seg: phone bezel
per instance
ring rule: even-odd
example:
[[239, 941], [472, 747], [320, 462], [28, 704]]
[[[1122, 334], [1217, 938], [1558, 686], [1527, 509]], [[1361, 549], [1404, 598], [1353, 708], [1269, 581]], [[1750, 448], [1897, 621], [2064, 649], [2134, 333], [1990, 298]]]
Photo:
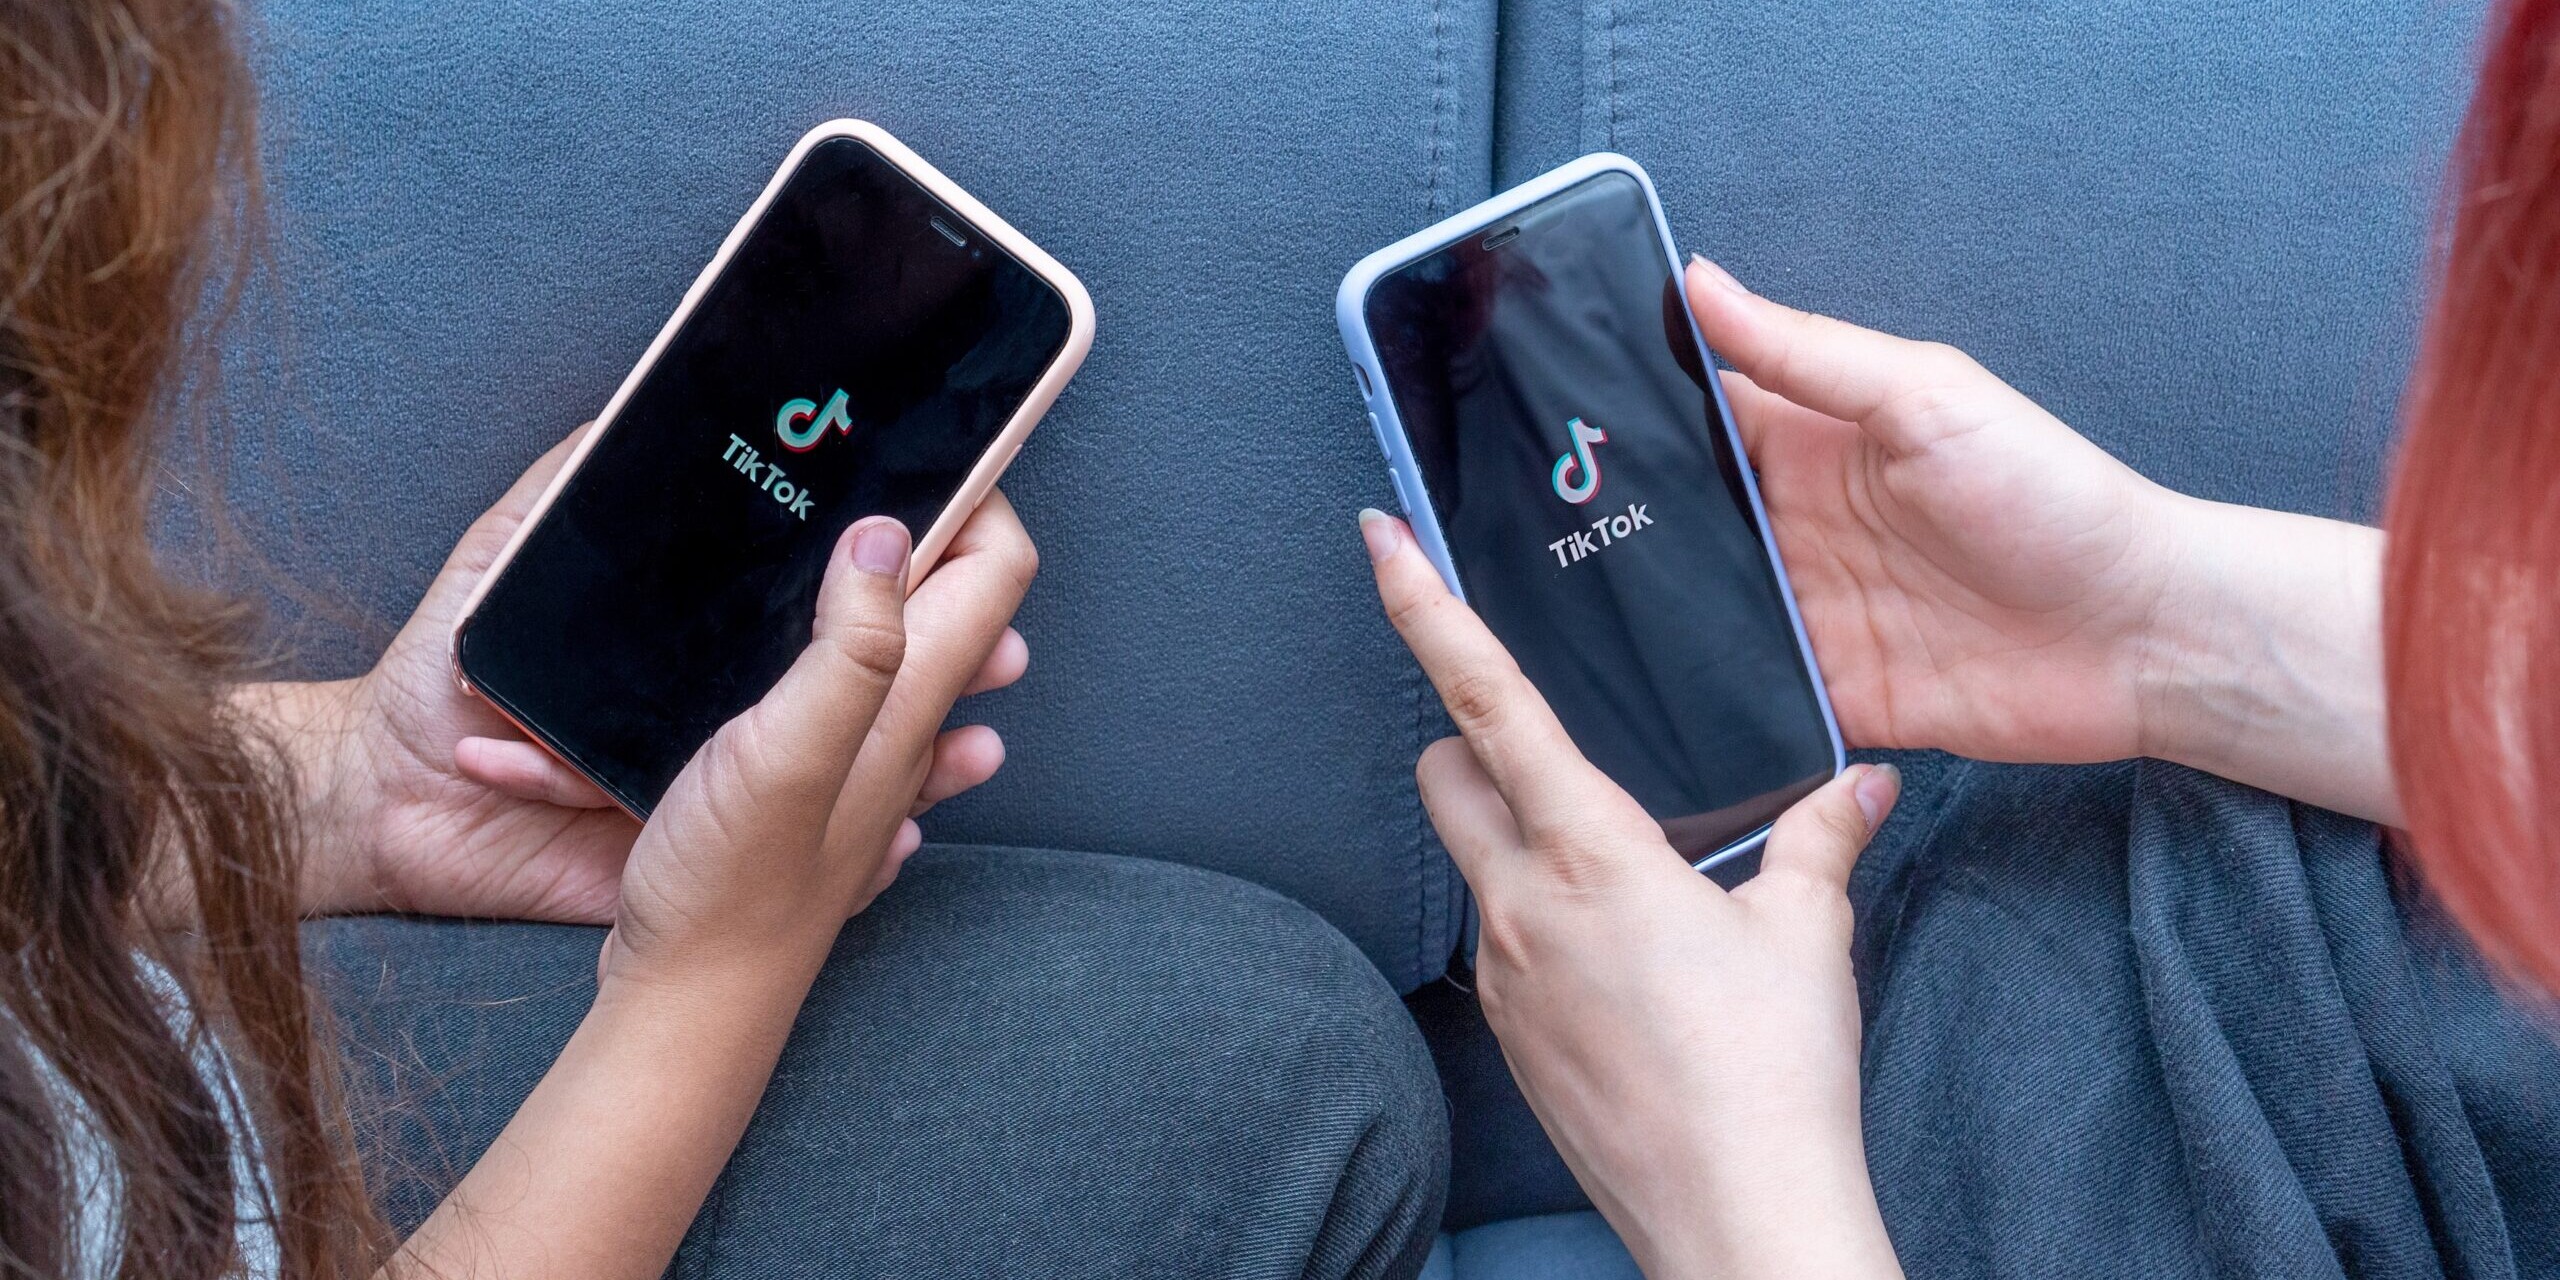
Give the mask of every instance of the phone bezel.
[[[1387, 460], [1394, 489], [1417, 541], [1455, 596], [1466, 597], [1395, 403], [1366, 318], [1366, 301], [1384, 277], [1473, 237], [1587, 181], [1613, 173], [1632, 177], [1643, 194], [1660, 248], [1675, 280], [1683, 277], [1683, 266], [1655, 187], [1642, 165], [1620, 153], [1587, 154], [1364, 257], [1345, 276], [1336, 294], [1336, 322], [1356, 371], [1375, 440]], [[1707, 387], [1734, 457], [1738, 459], [1751, 516], [1781, 590], [1781, 596], [1830, 746], [1835, 777], [1848, 766], [1845, 744], [1753, 471], [1712, 355], [1687, 308], [1681, 313], [1706, 373]], [[1771, 826], [1766, 824], [1691, 862], [1692, 868], [1726, 879], [1765, 844]]]
[[932, 525], [914, 542], [908, 579], [910, 592], [925, 577], [1019, 451], [1023, 442], [1078, 370], [1090, 350], [1097, 322], [1089, 292], [1071, 271], [919, 155], [875, 123], [850, 118], [826, 121], [803, 134], [688, 288], [684, 296], [466, 598], [448, 639], [449, 663], [460, 689], [498, 711], [533, 741], [598, 784], [624, 810], [645, 821], [648, 813], [601, 779], [548, 732], [527, 723], [474, 682], [463, 658], [462, 640], [489, 593], [619, 417], [621, 412], [812, 150], [827, 142], [847, 138], [867, 147], [969, 229], [1007, 253], [1060, 295], [1069, 313], [1069, 331], [1055, 356]]

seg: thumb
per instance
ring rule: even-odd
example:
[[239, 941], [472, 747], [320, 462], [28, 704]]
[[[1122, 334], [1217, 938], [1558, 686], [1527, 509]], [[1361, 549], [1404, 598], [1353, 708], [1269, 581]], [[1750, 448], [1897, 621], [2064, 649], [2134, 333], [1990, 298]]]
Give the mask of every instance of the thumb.
[[1898, 799], [1902, 777], [1893, 765], [1860, 765], [1850, 768], [1787, 810], [1774, 825], [1763, 854], [1762, 875], [1790, 875], [1810, 880], [1833, 892], [1845, 891], [1851, 868]]
[[743, 790], [737, 798], [789, 830], [822, 830], [902, 665], [906, 644], [904, 584], [912, 545], [906, 529], [895, 519], [873, 516], [856, 524], [839, 540], [829, 560], [818, 600], [811, 643], [762, 700], [721, 729], [705, 752], [712, 794]]

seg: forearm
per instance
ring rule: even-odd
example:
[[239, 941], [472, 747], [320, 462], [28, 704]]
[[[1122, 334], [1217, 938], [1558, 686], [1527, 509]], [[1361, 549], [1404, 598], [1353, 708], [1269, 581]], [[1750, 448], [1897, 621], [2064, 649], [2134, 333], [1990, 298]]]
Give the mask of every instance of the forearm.
[[2381, 532], [2361, 525], [2182, 498], [2185, 533], [2173, 580], [2141, 662], [2144, 753], [2224, 776], [2271, 792], [2389, 825], [2400, 822], [2401, 809], [2387, 750], [2380, 634]]
[[640, 1278], [661, 1276], [751, 1117], [825, 951], [733, 978], [706, 978], [676, 986], [609, 981], [563, 1053], [488, 1152], [402, 1249], [389, 1274], [456, 1280], [478, 1277]]

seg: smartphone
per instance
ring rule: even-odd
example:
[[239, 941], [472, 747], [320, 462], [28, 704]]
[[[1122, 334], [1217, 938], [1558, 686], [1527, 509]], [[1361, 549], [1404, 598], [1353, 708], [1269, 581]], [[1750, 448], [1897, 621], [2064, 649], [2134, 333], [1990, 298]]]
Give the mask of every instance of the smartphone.
[[1711, 359], [1685, 304], [1680, 261], [1648, 175], [1626, 157], [1600, 153], [1572, 162], [1362, 260], [1341, 284], [1336, 313], [1376, 439], [1418, 543], [1518, 661], [1584, 754], [1646, 807], [1684, 859], [1727, 880], [1749, 875], [1772, 820], [1845, 767], [1844, 748]]
[[467, 602], [452, 643], [457, 679], [641, 819], [715, 730], [765, 695], [811, 639], [817, 593], [834, 543], [857, 519], [884, 513], [905, 522], [915, 539], [910, 583], [921, 580], [1083, 361], [1095, 327], [1089, 295], [1070, 272], [905, 146], [869, 122], [825, 123], [803, 136], [693, 285]]

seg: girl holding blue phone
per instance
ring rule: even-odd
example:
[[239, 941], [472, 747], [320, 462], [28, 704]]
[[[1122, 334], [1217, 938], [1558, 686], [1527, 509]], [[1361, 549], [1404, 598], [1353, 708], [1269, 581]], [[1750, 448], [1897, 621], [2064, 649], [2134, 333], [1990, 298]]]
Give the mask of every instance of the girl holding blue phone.
[[[2560, 548], [2551, 513], [2560, 478], [2560, 17], [2550, 0], [2509, 0], [2493, 19], [2489, 60], [2459, 156], [2452, 241], [2413, 389], [2387, 530], [2190, 499], [2147, 482], [1955, 349], [1881, 334], [1764, 299], [1703, 259], [1687, 266], [1680, 300], [1708, 346], [1732, 364], [1724, 386], [1848, 743], [1865, 748], [1933, 748], [1985, 760], [2066, 763], [2152, 756], [2407, 833], [2406, 856], [2491, 965], [2528, 992], [2560, 994], [2560, 667]], [[1892, 766], [1855, 764], [1776, 818], [1757, 877], [1729, 891], [1690, 871], [1656, 810], [1596, 764], [1566, 708], [1444, 577], [1451, 550], [1425, 531], [1433, 509], [1406, 492], [1417, 526], [1371, 510], [1360, 519], [1385, 611], [1441, 692], [1461, 735], [1430, 747], [1417, 767], [1423, 797], [1483, 914], [1476, 987], [1516, 1078], [1561, 1153], [1650, 1277], [1889, 1277], [1902, 1273], [1869, 1170], [1861, 1118], [1861, 991], [1851, 965], [1850, 872], [1901, 790]], [[2492, 1254], [2458, 1267], [2420, 1241], [2424, 1274], [2509, 1274], [2516, 1257]], [[2379, 1239], [2329, 1242], [2349, 1275]], [[2516, 1238], [2547, 1249], [2548, 1222], [2516, 1221]], [[2505, 1135], [2529, 1161], [2549, 1130]]]

